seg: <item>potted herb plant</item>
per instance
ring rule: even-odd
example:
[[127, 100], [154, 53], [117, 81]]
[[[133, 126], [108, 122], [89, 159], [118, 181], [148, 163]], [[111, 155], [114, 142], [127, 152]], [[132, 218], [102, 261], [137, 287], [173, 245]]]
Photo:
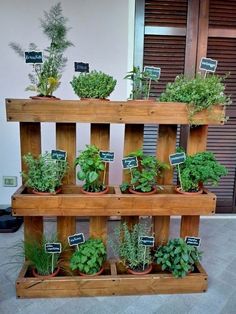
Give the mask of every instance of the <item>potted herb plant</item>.
[[140, 244], [140, 236], [150, 236], [151, 227], [146, 223], [139, 223], [134, 225], [129, 229], [126, 223], [122, 223], [115, 231], [115, 239], [110, 241], [111, 246], [113, 251], [115, 255], [119, 257], [121, 261], [126, 267], [128, 272], [132, 274], [136, 274], [141, 275], [150, 273], [152, 269], [152, 262], [151, 247]]
[[157, 159], [153, 156], [145, 156], [142, 150], [138, 150], [131, 153], [127, 157], [136, 157], [138, 163], [137, 167], [124, 170], [129, 171], [130, 175], [130, 183], [123, 182], [120, 187], [121, 191], [124, 192], [128, 189], [130, 193], [144, 195], [142, 194], [148, 195], [156, 193], [157, 187], [161, 189], [161, 187], [157, 185], [157, 179], [161, 174], [161, 170], [166, 169], [168, 166]]
[[[31, 83], [25, 90], [37, 92], [37, 96], [30, 97], [36, 99], [41, 99], [41, 97], [49, 99], [56, 99], [53, 95], [54, 91], [59, 87], [61, 75], [67, 61], [63, 54], [67, 48], [73, 45], [67, 38], [67, 34], [69, 29], [66, 25], [67, 19], [62, 14], [61, 4], [59, 3], [53, 6], [52, 6], [49, 12], [44, 12], [44, 18], [40, 19], [42, 31], [46, 35], [50, 42], [48, 47], [44, 50], [43, 57], [43, 63], [39, 64], [33, 64], [33, 73], [29, 74], [29, 78]], [[25, 58], [25, 50], [18, 43], [12, 42], [9, 45], [20, 57]], [[29, 46], [29, 51], [37, 51], [38, 47], [32, 42]]]
[[46, 152], [45, 154], [35, 157], [30, 153], [23, 156], [23, 160], [26, 164], [28, 169], [26, 172], [22, 172], [22, 175], [25, 180], [25, 185], [32, 190], [33, 194], [44, 195], [51, 195], [56, 194], [61, 192], [62, 180], [66, 173], [68, 169], [68, 164], [66, 160], [56, 160], [52, 158], [50, 153]]
[[55, 253], [51, 254], [46, 252], [45, 247], [46, 243], [53, 243], [57, 242], [56, 236], [49, 238], [43, 237], [41, 241], [31, 240], [24, 241], [22, 245], [23, 252], [25, 257], [28, 262], [34, 276], [40, 278], [45, 279], [56, 276], [60, 271], [62, 259], [60, 257], [61, 253]]
[[157, 81], [157, 79], [151, 76], [148, 72], [144, 71], [141, 71], [139, 67], [138, 67], [133, 66], [133, 70], [129, 71], [125, 77], [123, 78], [126, 79], [131, 80], [132, 86], [132, 88], [130, 96], [130, 100], [148, 100], [149, 98], [151, 85], [151, 81]]
[[80, 168], [77, 174], [78, 179], [85, 182], [82, 188], [82, 192], [85, 194], [94, 195], [107, 193], [109, 189], [101, 179], [101, 175], [105, 170], [105, 166], [99, 154], [99, 149], [94, 145], [86, 145], [86, 149], [80, 153], [80, 155], [76, 158], [75, 163], [76, 167], [79, 164]]
[[186, 156], [186, 159], [184, 163], [180, 164], [180, 177], [181, 187], [177, 187], [177, 192], [184, 194], [188, 194], [192, 195], [197, 193], [201, 194], [203, 191], [203, 184], [210, 184], [214, 186], [217, 186], [221, 177], [227, 175], [227, 169], [216, 160], [214, 154], [211, 152], [199, 152], [194, 155], [190, 156]]
[[73, 270], [78, 270], [80, 275], [88, 275], [92, 276], [96, 275], [100, 275], [103, 271], [104, 270], [102, 266], [104, 262], [106, 259], [106, 248], [104, 244], [101, 239], [95, 239], [91, 238], [89, 239], [79, 246], [79, 249], [74, 252], [71, 258], [70, 263], [70, 268]]
[[[223, 78], [219, 76], [215, 75], [210, 75], [205, 77], [198, 75], [194, 78], [190, 79], [181, 75], [180, 75], [175, 78], [175, 81], [167, 84], [166, 89], [160, 96], [160, 101], [165, 102], [181, 102], [187, 104], [189, 120], [192, 125], [194, 122], [194, 116], [199, 112], [206, 109], [211, 112], [215, 105], [227, 105], [231, 103], [229, 97], [224, 94], [225, 87], [223, 83]], [[222, 116], [217, 117], [213, 117], [217, 120], [222, 120]]]
[[111, 76], [108, 75], [100, 71], [99, 72], [94, 70], [89, 73], [81, 73], [76, 77], [75, 75], [73, 78], [71, 82], [70, 82], [76, 95], [80, 97], [82, 99], [90, 98], [97, 99], [107, 99], [114, 89], [117, 81]]
[[155, 254], [156, 262], [157, 264], [161, 265], [162, 271], [166, 270], [171, 272], [175, 277], [181, 278], [185, 276], [190, 272], [194, 271], [194, 264], [199, 262], [203, 252], [199, 252], [197, 248], [194, 246], [187, 245], [185, 241], [181, 238], [175, 238], [177, 239], [172, 239], [168, 241], [167, 245], [162, 246], [158, 248]]

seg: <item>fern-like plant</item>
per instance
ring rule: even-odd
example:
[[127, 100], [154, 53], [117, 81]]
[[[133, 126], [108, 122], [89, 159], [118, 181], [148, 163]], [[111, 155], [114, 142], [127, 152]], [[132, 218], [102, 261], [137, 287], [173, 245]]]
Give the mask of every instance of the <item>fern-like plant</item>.
[[[67, 34], [69, 29], [66, 25], [68, 20], [62, 15], [62, 11], [61, 4], [59, 3], [53, 6], [52, 6], [49, 12], [44, 12], [44, 18], [40, 19], [41, 27], [44, 33], [49, 41], [49, 46], [44, 50], [43, 57], [43, 63], [33, 65], [33, 73], [29, 73], [29, 77], [31, 84], [25, 89], [36, 92], [40, 96], [52, 96], [53, 92], [58, 88], [60, 84], [60, 80], [62, 72], [66, 64], [67, 60], [63, 55], [67, 48], [73, 45], [67, 38]], [[15, 42], [11, 42], [9, 45], [20, 57], [24, 58], [24, 52], [26, 50], [22, 48], [21, 45]], [[30, 43], [28, 49], [31, 50], [38, 50], [37, 44]]]

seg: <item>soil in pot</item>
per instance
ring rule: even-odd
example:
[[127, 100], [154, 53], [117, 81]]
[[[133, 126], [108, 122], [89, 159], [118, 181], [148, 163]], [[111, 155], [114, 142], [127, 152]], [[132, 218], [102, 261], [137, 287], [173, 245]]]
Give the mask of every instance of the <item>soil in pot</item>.
[[109, 187], [108, 185], [105, 189], [99, 192], [93, 192], [87, 191], [82, 188], [81, 187], [81, 192], [88, 195], [93, 196], [101, 195], [103, 194], [107, 194], [109, 191]]
[[79, 271], [78, 271], [81, 276], [97, 276], [103, 273], [104, 269], [103, 266], [99, 271], [93, 274], [86, 274]]
[[144, 269], [143, 271], [143, 267], [135, 269], [127, 268], [128, 273], [135, 275], [142, 275], [149, 274], [152, 270], [153, 266], [152, 268], [152, 264], [148, 265], [144, 268]]
[[61, 193], [62, 189], [60, 186], [59, 188], [55, 190], [55, 193], [47, 192], [42, 192], [34, 190], [32, 190], [32, 193], [37, 195], [44, 196], [55, 195]]
[[61, 268], [57, 267], [52, 274], [46, 275], [42, 275], [38, 274], [35, 268], [32, 269], [32, 272], [35, 278], [36, 277], [42, 279], [46, 279], [51, 278], [57, 276], [60, 270], [60, 269]]
[[31, 99], [36, 100], [59, 100], [61, 99], [54, 96], [42, 96], [38, 95], [36, 96], [30, 96]]
[[178, 192], [180, 194], [193, 196], [194, 195], [198, 195], [203, 193], [203, 189], [201, 188], [197, 191], [192, 191], [188, 192], [184, 191], [179, 187], [178, 186], [175, 188], [176, 192]]
[[154, 186], [150, 192], [142, 192], [137, 190], [133, 190], [130, 186], [129, 191], [130, 193], [138, 195], [151, 195], [156, 193], [157, 192], [157, 188], [155, 187]]

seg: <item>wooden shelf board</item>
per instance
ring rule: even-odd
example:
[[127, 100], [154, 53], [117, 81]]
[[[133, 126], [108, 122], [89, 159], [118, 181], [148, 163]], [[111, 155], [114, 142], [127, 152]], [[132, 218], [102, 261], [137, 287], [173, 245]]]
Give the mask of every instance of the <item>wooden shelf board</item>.
[[176, 193], [173, 186], [162, 186], [163, 190], [153, 195], [143, 196], [131, 194], [122, 194], [118, 187], [111, 187], [109, 193], [101, 196], [89, 196], [81, 193], [81, 187], [74, 185], [65, 185], [61, 194], [49, 196], [40, 196], [26, 193], [26, 189], [22, 186], [12, 197], [12, 201], [13, 215], [18, 216], [136, 216], [148, 215], [153, 216], [165, 215], [169, 216], [174, 215], [210, 215], [214, 214], [216, 205], [216, 195], [205, 190], [204, 194], [191, 197]]
[[207, 289], [207, 274], [200, 264], [196, 266], [196, 272], [192, 273], [181, 279], [173, 277], [172, 274], [154, 271], [153, 273], [146, 275], [115, 274], [113, 269], [113, 275], [110, 274], [109, 270], [103, 275], [91, 277], [71, 276], [61, 276], [43, 280], [38, 278], [31, 277], [27, 277], [27, 273], [29, 273], [27, 264], [24, 265], [16, 281], [16, 293], [18, 298], [34, 298], [67, 297], [90, 296], [129, 295], [162, 294], [185, 293], [194, 293], [205, 292]]
[[[189, 124], [187, 109], [186, 104], [180, 103], [175, 103], [148, 101], [137, 102], [133, 101], [119, 101], [69, 100], [42, 100], [20, 99], [6, 99], [7, 121], [32, 122], [61, 122], [102, 123], [107, 123], [154, 124]], [[212, 124], [214, 125], [223, 124], [223, 121], [216, 121], [215, 116], [224, 114], [224, 107], [220, 106], [216, 106], [211, 113], [207, 111], [202, 112], [196, 115], [194, 119], [196, 124], [203, 125]]]

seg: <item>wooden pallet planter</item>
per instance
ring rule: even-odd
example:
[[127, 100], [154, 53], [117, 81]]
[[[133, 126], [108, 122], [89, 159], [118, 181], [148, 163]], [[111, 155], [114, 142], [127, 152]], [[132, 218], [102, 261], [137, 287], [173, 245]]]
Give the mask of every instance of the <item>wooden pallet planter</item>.
[[159, 270], [154, 268], [153, 273], [146, 275], [132, 275], [120, 272], [116, 264], [112, 264], [112, 272], [111, 267], [107, 266], [103, 275], [91, 277], [73, 276], [66, 276], [62, 274], [56, 277], [42, 280], [31, 276], [27, 263], [25, 264], [22, 269], [16, 281], [16, 294], [18, 298], [36, 298], [67, 297], [104, 296], [127, 295], [167, 294], [182, 293], [193, 293], [206, 292], [207, 288], [207, 275], [206, 273], [200, 264], [196, 265], [194, 272], [183, 278], [175, 278], [169, 273], [160, 272]]
[[[210, 215], [214, 214], [216, 203], [216, 196], [205, 189], [204, 194], [192, 197], [176, 194], [173, 188], [173, 169], [165, 170], [164, 174], [158, 183], [164, 187], [163, 191], [151, 196], [143, 196], [127, 194], [122, 194], [118, 186], [112, 187], [107, 195], [90, 197], [81, 193], [81, 188], [75, 185], [75, 172], [73, 167], [77, 149], [76, 144], [76, 123], [91, 122], [91, 144], [95, 144], [102, 150], [109, 150], [110, 136], [110, 124], [115, 123], [125, 124], [124, 147], [119, 147], [124, 156], [133, 151], [142, 148], [144, 124], [159, 124], [156, 156], [162, 161], [168, 163], [170, 154], [175, 152], [177, 127], [180, 124], [189, 124], [187, 106], [179, 103], [142, 102], [142, 106], [132, 101], [109, 101], [93, 102], [92, 100], [84, 101], [61, 100], [55, 101], [6, 99], [7, 121], [19, 121], [20, 126], [21, 156], [30, 152], [34, 155], [41, 154], [41, 122], [56, 122], [56, 147], [66, 151], [70, 168], [69, 172], [65, 179], [62, 194], [53, 196], [38, 196], [26, 193], [24, 185], [12, 196], [13, 215], [18, 216], [24, 216], [24, 239], [41, 239], [44, 227], [43, 222], [43, 216], [56, 216], [59, 241], [66, 242], [68, 235], [76, 233], [76, 216], [89, 216], [89, 235], [95, 237], [100, 237], [105, 243], [107, 238], [107, 221], [109, 216], [120, 216], [130, 224], [137, 222], [140, 216], [152, 216], [156, 245], [167, 242], [169, 237], [170, 217], [176, 215], [181, 215], [181, 222], [179, 236], [198, 236], [200, 215]], [[199, 264], [196, 268], [196, 272], [181, 279], [176, 279], [172, 275], [156, 271], [151, 274], [142, 276], [128, 275], [120, 272], [114, 263], [107, 267], [104, 275], [98, 277], [84, 278], [76, 276], [61, 276], [45, 280], [28, 277], [29, 271], [25, 264], [17, 280], [16, 287], [17, 297], [49, 297], [115, 295], [203, 292], [207, 290], [207, 275]], [[223, 121], [215, 120], [215, 115], [223, 115], [224, 107], [218, 106], [210, 114], [207, 110], [196, 115], [195, 120], [198, 126], [190, 129], [187, 142], [187, 154], [193, 154], [206, 149], [207, 134], [208, 124], [220, 125]], [[22, 162], [22, 171], [26, 167]], [[126, 173], [122, 176], [126, 180]]]

